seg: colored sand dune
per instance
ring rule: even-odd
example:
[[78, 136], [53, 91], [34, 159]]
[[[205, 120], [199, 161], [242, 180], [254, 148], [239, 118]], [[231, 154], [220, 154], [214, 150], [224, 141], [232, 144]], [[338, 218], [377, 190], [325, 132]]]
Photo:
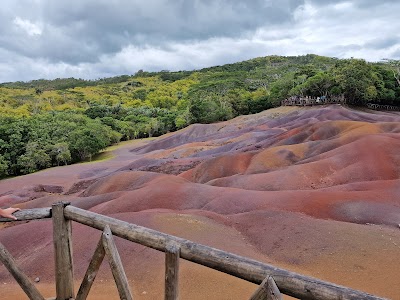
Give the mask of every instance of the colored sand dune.
[[[215, 124], [195, 125], [148, 142], [142, 141], [127, 143], [113, 151], [114, 159], [95, 163], [60, 167], [21, 177], [0, 181], [0, 195], [8, 195], [0, 199], [1, 206], [13, 205], [23, 208], [45, 207], [56, 201], [70, 201], [72, 205], [186, 238], [312, 276], [393, 299], [400, 299], [400, 287], [398, 283], [400, 261], [400, 114], [355, 110], [338, 106], [307, 108], [284, 107]], [[37, 286], [49, 296], [54, 296], [52, 230], [51, 221], [37, 221], [15, 225], [1, 225], [0, 240], [16, 258], [19, 264], [31, 278], [40, 277], [41, 281]], [[116, 239], [134, 295], [138, 299], [162, 299], [164, 254], [122, 240]], [[223, 274], [183, 261], [181, 279], [181, 299], [244, 299], [250, 296], [256, 286]], [[73, 232], [75, 268], [75, 277], [78, 282], [82, 278], [100, 235], [98, 231], [74, 223]], [[93, 287], [91, 299], [117, 299], [117, 291], [108, 267], [105, 263]], [[25, 299], [5, 270], [1, 265], [0, 280], [3, 288], [17, 299]]]

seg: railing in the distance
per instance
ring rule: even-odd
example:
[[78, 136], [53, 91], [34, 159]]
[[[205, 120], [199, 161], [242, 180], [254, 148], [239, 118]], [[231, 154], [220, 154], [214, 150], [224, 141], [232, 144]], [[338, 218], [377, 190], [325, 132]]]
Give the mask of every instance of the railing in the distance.
[[[56, 285], [57, 299], [66, 299], [75, 298], [73, 287], [73, 273], [71, 241], [71, 220], [103, 231], [103, 233], [76, 297], [76, 299], [85, 299], [95, 278], [99, 266], [105, 255], [107, 256], [122, 299], [129, 299], [129, 286], [124, 286], [124, 272], [119, 260], [119, 256], [112, 239], [112, 234], [125, 239], [166, 253], [166, 276], [165, 299], [177, 299], [177, 286], [180, 258], [229, 274], [253, 283], [262, 285], [250, 299], [279, 299], [275, 297], [259, 297], [262, 290], [268, 287], [274, 291], [270, 295], [278, 296], [279, 291], [287, 295], [301, 299], [333, 299], [337, 300], [356, 299], [376, 300], [383, 299], [373, 295], [299, 274], [251, 259], [237, 255], [144, 227], [133, 224], [95, 213], [62, 203], [58, 203], [49, 208], [25, 211], [20, 211], [15, 214], [19, 220], [53, 218], [56, 268]], [[273, 288], [275, 283], [279, 290]]]
[[400, 111], [400, 107], [398, 106], [389, 105], [385, 105], [370, 103], [368, 103], [366, 104], [367, 108], [375, 110], [381, 110], [396, 111]]
[[326, 97], [299, 96], [292, 96], [281, 101], [281, 106], [313, 106], [318, 105], [339, 104], [346, 104], [347, 101], [343, 95], [340, 96]]

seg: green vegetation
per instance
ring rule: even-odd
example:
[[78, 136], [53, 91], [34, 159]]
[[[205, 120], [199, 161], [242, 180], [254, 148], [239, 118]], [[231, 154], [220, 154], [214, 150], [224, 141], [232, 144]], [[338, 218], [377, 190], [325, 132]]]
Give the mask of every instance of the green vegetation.
[[279, 105], [281, 100], [293, 95], [325, 96], [344, 95], [351, 105], [362, 105], [369, 102], [382, 104], [399, 105], [400, 99], [399, 61], [388, 60], [378, 63], [369, 63], [363, 60], [353, 59], [343, 60], [313, 55], [294, 57], [269, 56], [242, 62], [193, 71], [168, 72], [146, 72], [141, 70], [131, 76], [126, 75], [96, 80], [69, 79], [41, 80], [0, 84], [0, 177], [25, 174], [49, 167], [88, 160], [110, 145], [120, 141], [157, 136], [179, 129], [196, 122], [208, 123], [230, 119], [239, 115], [256, 113]]

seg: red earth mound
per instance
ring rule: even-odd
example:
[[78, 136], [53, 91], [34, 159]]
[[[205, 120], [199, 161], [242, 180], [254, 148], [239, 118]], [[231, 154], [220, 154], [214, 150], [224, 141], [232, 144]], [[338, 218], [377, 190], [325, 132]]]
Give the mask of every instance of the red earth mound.
[[[400, 114], [362, 111], [336, 106], [319, 108], [301, 108], [285, 107], [271, 110], [255, 115], [239, 117], [230, 121], [207, 125], [194, 125], [151, 141], [129, 142], [113, 150], [114, 158], [108, 161], [60, 167], [25, 176], [0, 181], [0, 205], [25, 208], [44, 207], [61, 200], [70, 201], [72, 205], [159, 230], [319, 278], [393, 299], [400, 299], [398, 280], [400, 263]], [[33, 221], [26, 223], [1, 225], [0, 240], [15, 257], [19, 265], [31, 278], [40, 277], [39, 289], [48, 297], [54, 296], [52, 230], [50, 221]], [[118, 239], [117, 246], [121, 254], [135, 299], [162, 299], [163, 255], [153, 250]], [[244, 299], [250, 296], [255, 286], [221, 273], [186, 262], [182, 262], [181, 299]], [[82, 278], [100, 235], [98, 231], [75, 223], [73, 229], [75, 272], [76, 281]], [[117, 299], [118, 295], [108, 266], [104, 264], [94, 286], [90, 299]], [[0, 283], [10, 299], [26, 299], [4, 268], [0, 265]]]

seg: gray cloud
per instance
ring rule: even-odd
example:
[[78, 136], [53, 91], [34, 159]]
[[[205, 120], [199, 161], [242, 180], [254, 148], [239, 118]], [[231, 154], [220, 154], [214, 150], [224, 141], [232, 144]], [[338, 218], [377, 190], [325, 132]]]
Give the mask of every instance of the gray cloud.
[[353, 0], [349, 1], [345, 0], [338, 0], [340, 1], [334, 0], [310, 0], [311, 3], [315, 5], [322, 6], [330, 5], [332, 4], [351, 3], [354, 5], [358, 7], [366, 8], [370, 8], [385, 5], [395, 4], [398, 3], [398, 0], [386, 0], [382, 1], [370, 0]]
[[135, 72], [139, 69], [153, 70], [170, 69], [191, 69], [273, 54], [284, 55], [296, 55], [310, 53], [340, 57], [360, 57], [370, 60], [378, 60], [383, 57], [399, 58], [400, 37], [394, 28], [400, 27], [397, 13], [400, 9], [400, 3], [396, 0], [373, 1], [369, 0], [336, 1], [326, 0], [284, 0], [280, 1], [266, 0], [243, 1], [235, 0], [80, 0], [59, 1], [46, 0], [3, 0], [0, 10], [0, 81], [23, 80], [38, 78], [71, 77], [95, 78]]
[[236, 35], [244, 31], [253, 29], [265, 24], [277, 22], [281, 23], [289, 20], [294, 9], [304, 2], [300, 0], [284, 0], [276, 4], [271, 4], [265, 0], [242, 1], [236, 0], [155, 0], [141, 1], [119, 0], [115, 1], [73, 0], [60, 4], [54, 1], [48, 0], [43, 11], [44, 17], [55, 26], [67, 26], [72, 23], [79, 23], [84, 26], [80, 27], [90, 36], [98, 36], [104, 34], [119, 34], [124, 38], [141, 34], [146, 34], [178, 39], [197, 38], [208, 38], [214, 36]]
[[126, 46], [131, 45], [149, 45], [161, 46], [170, 41], [202, 40], [214, 37], [237, 37], [265, 25], [288, 22], [291, 18], [293, 11], [303, 2], [299, 0], [285, 0], [273, 5], [264, 0], [257, 0], [246, 2], [235, 0], [199, 0], [195, 1], [187, 0], [173, 1], [159, 0], [137, 1], [124, 0], [108, 1], [89, 0], [85, 1], [78, 0], [62, 1], [44, 0], [38, 2], [40, 9], [36, 6], [33, 10], [33, 14], [23, 17], [14, 17], [27, 22], [37, 23], [43, 29], [40, 35], [30, 36], [20, 28], [15, 28], [15, 21], [9, 17], [4, 19], [2, 45], [8, 50], [19, 52], [27, 57], [38, 58], [46, 58], [53, 62], [62, 61], [73, 64], [89, 61], [96, 61], [98, 55], [116, 53]]
[[397, 45], [400, 44], [400, 35], [396, 35], [398, 36], [392, 36], [375, 38], [371, 40], [370, 40], [363, 44], [363, 47], [373, 49], [384, 49], [392, 47]]

